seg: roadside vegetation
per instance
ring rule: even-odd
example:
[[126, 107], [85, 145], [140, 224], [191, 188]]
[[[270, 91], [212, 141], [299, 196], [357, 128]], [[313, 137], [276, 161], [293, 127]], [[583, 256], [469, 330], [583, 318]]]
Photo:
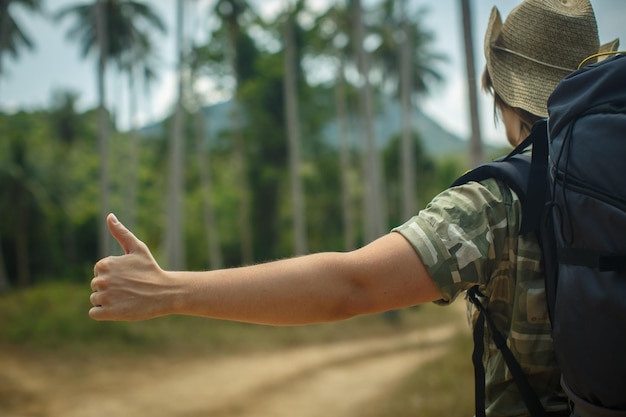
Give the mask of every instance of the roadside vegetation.
[[78, 352], [83, 351], [93, 352], [115, 349], [128, 355], [151, 353], [165, 354], [198, 353], [230, 354], [269, 350], [301, 345], [306, 345], [389, 335], [416, 329], [442, 325], [458, 318], [458, 310], [428, 305], [398, 311], [393, 314], [383, 314], [357, 317], [343, 322], [293, 327], [275, 327], [180, 316], [170, 316], [137, 323], [113, 322], [95, 322], [88, 317], [90, 287], [88, 281], [84, 285], [51, 282], [20, 290], [16, 290], [0, 296], [0, 344], [36, 351]]
[[421, 366], [391, 390], [391, 394], [386, 400], [373, 404], [367, 413], [361, 417], [406, 417], [410, 416], [431, 417], [465, 417], [474, 415], [474, 380], [471, 354], [473, 346], [469, 332], [457, 336], [451, 340], [448, 350], [439, 358]]
[[[87, 315], [89, 289], [88, 285], [49, 283], [13, 292], [0, 296], [0, 349], [11, 352], [19, 352], [20, 358], [42, 358], [57, 364], [50, 370], [60, 369], [59, 362], [71, 367], [97, 358], [104, 354], [117, 356], [127, 360], [144, 356], [180, 359], [186, 357], [191, 358], [206, 354], [219, 355], [242, 354], [282, 349], [295, 346], [322, 344], [396, 334], [400, 332], [429, 327], [437, 327], [465, 319], [458, 308], [445, 308], [429, 305], [399, 311], [397, 315], [375, 315], [358, 317], [344, 322], [298, 327], [271, 327], [179, 316], [164, 317], [140, 323], [101, 323], [90, 320]], [[469, 332], [461, 332], [445, 345], [445, 354], [423, 365], [391, 390], [388, 398], [371, 405], [362, 417], [445, 416], [467, 416], [473, 413], [473, 376], [471, 366], [471, 340]]]

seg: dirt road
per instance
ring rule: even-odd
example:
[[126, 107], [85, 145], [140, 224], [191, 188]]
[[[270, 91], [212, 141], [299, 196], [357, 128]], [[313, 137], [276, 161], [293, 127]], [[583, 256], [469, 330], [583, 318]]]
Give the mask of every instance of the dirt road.
[[18, 352], [0, 352], [0, 417], [200, 417], [279, 417], [358, 416], [361, 410], [384, 396], [393, 384], [415, 370], [421, 364], [434, 359], [446, 351], [446, 342], [461, 328], [456, 323], [442, 327], [410, 332], [398, 336], [291, 349], [272, 353], [220, 357], [166, 358], [150, 357], [133, 360], [91, 359], [69, 369], [62, 364], [48, 363], [45, 359], [29, 360]]

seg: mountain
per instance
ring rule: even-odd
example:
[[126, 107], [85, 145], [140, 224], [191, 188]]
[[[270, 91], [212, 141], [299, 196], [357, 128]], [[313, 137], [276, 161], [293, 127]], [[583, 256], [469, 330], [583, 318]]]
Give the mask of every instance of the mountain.
[[[413, 129], [419, 133], [424, 146], [428, 153], [434, 157], [467, 152], [468, 142], [451, 133], [418, 109], [413, 108]], [[379, 105], [374, 127], [378, 144], [382, 147], [386, 146], [390, 139], [400, 134], [402, 125], [401, 110], [399, 102], [391, 100], [387, 100]], [[208, 137], [214, 137], [222, 131], [229, 129], [232, 104], [231, 100], [207, 106], [203, 108], [207, 122], [206, 131]], [[330, 120], [322, 130], [321, 134], [331, 145], [337, 145], [339, 138], [337, 120]], [[144, 126], [140, 131], [143, 136], [150, 137], [162, 137], [164, 132], [163, 121]], [[352, 143], [356, 143], [358, 138], [364, 134], [361, 121], [355, 116], [350, 119], [349, 133]]]
[[[467, 141], [461, 139], [444, 128], [417, 108], [413, 108], [412, 116], [412, 124], [413, 130], [419, 133], [424, 147], [431, 156], [436, 157], [467, 152], [468, 146]], [[402, 114], [400, 105], [397, 101], [388, 100], [379, 104], [377, 115], [374, 125], [376, 139], [379, 146], [384, 147], [392, 138], [401, 134], [402, 124]], [[336, 120], [331, 120], [323, 130], [323, 137], [329, 138], [329, 143], [337, 143], [339, 135]], [[365, 135], [364, 131], [361, 127], [362, 123], [359, 117], [352, 117], [350, 122], [349, 133], [351, 140], [355, 142], [358, 135]]]

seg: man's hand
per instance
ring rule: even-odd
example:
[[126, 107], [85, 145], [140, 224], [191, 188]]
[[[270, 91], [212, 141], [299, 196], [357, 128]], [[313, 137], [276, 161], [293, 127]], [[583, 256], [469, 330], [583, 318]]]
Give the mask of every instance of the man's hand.
[[112, 320], [135, 321], [148, 319], [167, 314], [171, 297], [167, 296], [173, 291], [172, 281], [158, 265], [146, 244], [139, 240], [125, 226], [121, 224], [112, 213], [107, 218], [107, 224], [112, 235], [120, 245], [126, 255], [119, 256], [111, 256], [98, 261], [94, 268], [94, 277], [91, 282], [92, 293], [90, 299], [93, 306], [88, 313], [93, 320]]

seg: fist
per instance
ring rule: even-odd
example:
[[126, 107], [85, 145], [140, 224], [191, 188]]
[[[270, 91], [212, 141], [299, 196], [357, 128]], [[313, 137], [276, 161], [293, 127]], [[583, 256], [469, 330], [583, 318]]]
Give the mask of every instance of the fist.
[[93, 306], [88, 313], [93, 320], [115, 320], [134, 321], [143, 320], [166, 314], [165, 293], [168, 293], [169, 283], [165, 273], [158, 265], [147, 246], [122, 224], [117, 219], [112, 213], [107, 218], [107, 225], [112, 235], [120, 245], [125, 254], [120, 256], [110, 256], [97, 262], [94, 268], [94, 277], [91, 282], [92, 293], [89, 300]]

